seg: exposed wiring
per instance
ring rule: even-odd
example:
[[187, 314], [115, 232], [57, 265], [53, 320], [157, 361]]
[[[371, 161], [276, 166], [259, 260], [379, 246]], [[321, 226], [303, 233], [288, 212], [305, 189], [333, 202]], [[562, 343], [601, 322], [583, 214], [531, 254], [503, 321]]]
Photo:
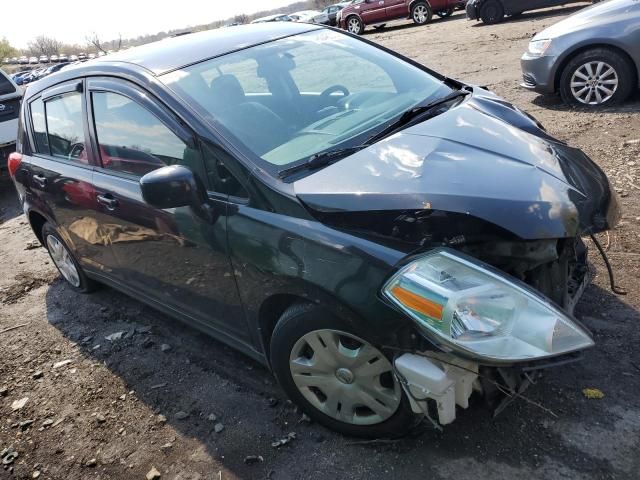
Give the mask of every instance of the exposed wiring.
[[611, 290], [615, 293], [619, 295], [626, 295], [627, 293], [625, 290], [619, 287], [615, 284], [614, 273], [608, 258], [603, 248], [599, 242], [593, 234], [591, 234], [590, 237], [593, 242], [600, 253], [607, 269], [609, 277], [610, 285]]
[[[525, 396], [521, 393], [501, 384], [485, 375], [460, 365], [437, 358], [436, 361], [449, 365], [474, 374], [492, 384], [502, 393], [508, 397], [515, 399], [519, 398], [532, 405], [537, 407], [556, 418], [559, 416], [551, 410]], [[417, 351], [409, 350], [385, 345], [380, 347], [398, 352], [411, 353], [434, 361], [434, 359]], [[400, 374], [395, 367], [395, 362], [396, 354], [392, 365], [394, 372], [396, 375]], [[405, 385], [403, 382], [402, 377], [397, 378]], [[410, 393], [409, 393], [415, 401], [417, 399]], [[428, 418], [433, 424], [434, 420], [429, 417]], [[429, 415], [425, 412], [427, 416]]]

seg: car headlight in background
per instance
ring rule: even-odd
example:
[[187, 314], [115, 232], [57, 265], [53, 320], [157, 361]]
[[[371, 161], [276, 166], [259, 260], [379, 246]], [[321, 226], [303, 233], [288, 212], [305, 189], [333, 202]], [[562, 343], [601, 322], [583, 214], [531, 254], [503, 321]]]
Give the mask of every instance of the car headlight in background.
[[444, 343], [454, 350], [461, 350], [472, 357], [493, 361], [521, 361], [538, 359], [584, 349], [594, 344], [589, 334], [581, 326], [526, 285], [511, 281], [509, 277], [477, 263], [473, 259], [442, 248], [410, 263], [393, 276], [383, 288], [383, 294], [418, 323], [422, 329], [436, 335], [438, 343]]
[[529, 42], [528, 49], [528, 53], [532, 56], [538, 57], [543, 56], [551, 44], [552, 42], [549, 38], [544, 40], [536, 40]]

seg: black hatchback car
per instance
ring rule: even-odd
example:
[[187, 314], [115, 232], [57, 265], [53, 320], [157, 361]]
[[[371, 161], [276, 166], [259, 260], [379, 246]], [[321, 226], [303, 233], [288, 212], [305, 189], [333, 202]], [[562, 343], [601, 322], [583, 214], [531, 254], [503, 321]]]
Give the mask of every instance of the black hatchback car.
[[550, 137], [534, 119], [486, 90], [456, 82], [370, 42], [327, 27], [289, 23], [272, 23], [190, 34], [122, 52], [61, 71], [29, 86], [21, 110], [18, 150], [8, 162], [22, 205], [34, 232], [72, 288], [87, 293], [98, 283], [107, 284], [205, 331], [269, 366], [288, 395], [315, 421], [351, 435], [385, 436], [402, 434], [433, 405], [442, 425], [454, 421], [457, 405], [465, 409], [473, 392], [488, 396], [525, 388], [536, 369], [574, 359], [594, 342], [571, 312], [589, 279], [586, 248], [579, 236], [610, 229], [618, 219], [617, 201], [603, 172], [584, 153]]

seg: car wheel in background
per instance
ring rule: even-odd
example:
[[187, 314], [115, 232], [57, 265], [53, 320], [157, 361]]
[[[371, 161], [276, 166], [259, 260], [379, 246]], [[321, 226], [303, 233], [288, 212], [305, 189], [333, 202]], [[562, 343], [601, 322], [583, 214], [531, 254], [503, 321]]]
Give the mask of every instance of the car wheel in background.
[[362, 34], [364, 31], [364, 25], [362, 21], [358, 17], [354, 15], [347, 18], [346, 23], [347, 29], [350, 33], [358, 35]]
[[562, 99], [569, 104], [585, 106], [600, 106], [613, 105], [623, 101], [628, 98], [632, 91], [635, 83], [635, 76], [634, 71], [629, 62], [624, 56], [614, 50], [603, 48], [595, 48], [583, 52], [571, 59], [562, 71], [559, 88]]
[[320, 307], [309, 304], [297, 304], [286, 310], [275, 327], [270, 344], [270, 356], [272, 369], [280, 384], [290, 398], [313, 420], [333, 430], [349, 435], [376, 438], [401, 436], [416, 423], [417, 417], [411, 410], [408, 399], [393, 372], [391, 361], [373, 345], [351, 331], [350, 327]]
[[428, 4], [424, 2], [416, 2], [411, 9], [411, 17], [415, 24], [422, 25], [427, 23], [431, 21], [432, 17], [432, 11]]
[[77, 291], [83, 293], [88, 293], [94, 290], [97, 285], [94, 281], [88, 278], [60, 236], [50, 223], [45, 223], [42, 229], [42, 238], [52, 260], [61, 275], [72, 288]]
[[503, 20], [504, 14], [504, 8], [502, 4], [499, 0], [486, 0], [482, 5], [480, 9], [480, 17], [484, 24], [493, 24], [498, 23]]
[[440, 10], [436, 12], [437, 15], [442, 18], [450, 17], [453, 13], [454, 12], [454, 8], [452, 7], [444, 10]]

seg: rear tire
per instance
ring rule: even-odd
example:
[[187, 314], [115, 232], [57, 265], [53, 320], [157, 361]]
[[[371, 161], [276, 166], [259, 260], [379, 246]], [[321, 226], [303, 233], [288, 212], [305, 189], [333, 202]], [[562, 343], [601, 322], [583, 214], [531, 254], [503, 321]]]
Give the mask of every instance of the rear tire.
[[348, 31], [353, 34], [357, 35], [361, 35], [364, 31], [365, 27], [361, 19], [354, 15], [352, 15], [346, 19], [346, 26]]
[[275, 327], [270, 343], [270, 358], [273, 371], [283, 390], [310, 418], [328, 428], [346, 435], [373, 438], [396, 437], [404, 435], [420, 419], [412, 411], [407, 397], [392, 372], [390, 360], [375, 347], [353, 332], [350, 326], [324, 309], [312, 304], [301, 303], [294, 305], [285, 311]]
[[634, 69], [626, 58], [616, 51], [604, 48], [595, 48], [580, 53], [570, 60], [563, 70], [560, 79], [559, 89], [562, 98], [565, 103], [572, 105], [595, 108], [608, 106], [617, 104], [627, 99], [633, 91], [636, 80]]
[[484, 24], [494, 24], [498, 23], [502, 21], [504, 17], [504, 8], [500, 0], [486, 0], [482, 5], [480, 11], [480, 17]]
[[94, 290], [98, 286], [96, 282], [88, 278], [66, 244], [51, 223], [46, 222], [43, 226], [42, 231], [42, 235], [44, 246], [46, 247], [53, 262], [62, 277], [71, 288], [80, 293], [89, 293]]
[[424, 2], [420, 1], [415, 3], [411, 8], [410, 15], [411, 13], [411, 18], [415, 24], [419, 25], [423, 25], [429, 23], [432, 18], [432, 11], [428, 4]]

